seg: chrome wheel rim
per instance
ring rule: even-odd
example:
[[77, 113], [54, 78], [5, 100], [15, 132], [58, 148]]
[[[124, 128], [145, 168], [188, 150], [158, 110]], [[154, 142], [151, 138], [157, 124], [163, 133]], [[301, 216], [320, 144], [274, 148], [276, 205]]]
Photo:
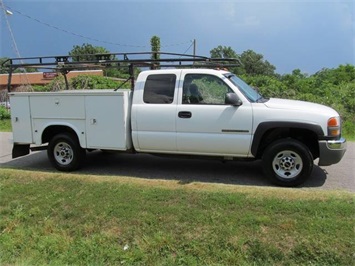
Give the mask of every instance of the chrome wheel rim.
[[280, 177], [286, 179], [291, 179], [295, 177], [300, 174], [303, 168], [303, 164], [302, 159], [296, 152], [288, 150], [286, 150], [278, 153], [274, 158], [274, 159], [272, 163], [274, 172]]
[[66, 165], [70, 164], [73, 160], [74, 156], [73, 150], [71, 146], [64, 142], [59, 142], [54, 148], [54, 157], [56, 161], [62, 165]]

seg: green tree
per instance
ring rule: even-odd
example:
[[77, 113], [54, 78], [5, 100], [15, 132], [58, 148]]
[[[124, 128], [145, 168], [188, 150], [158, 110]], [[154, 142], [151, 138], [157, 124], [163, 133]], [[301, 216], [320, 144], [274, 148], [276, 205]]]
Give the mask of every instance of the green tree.
[[220, 59], [227, 58], [239, 58], [236, 52], [229, 46], [223, 46], [219, 45], [219, 46], [211, 50], [210, 53], [211, 58], [222, 58]]
[[257, 53], [252, 50], [246, 50], [248, 51], [245, 51], [240, 55], [240, 59], [243, 65], [242, 66], [242, 70], [243, 68], [245, 74], [252, 75], [267, 75], [271, 76], [275, 75], [275, 71], [276, 67], [264, 59], [263, 55]]
[[314, 93], [314, 87], [312, 83], [314, 82], [314, 79], [310, 77], [311, 78], [306, 78], [309, 76], [306, 74], [302, 73], [300, 69], [296, 69], [292, 71], [292, 74], [287, 74], [283, 75], [280, 79], [285, 86], [286, 86], [288, 90], [292, 90], [296, 92], [297, 93], [309, 93], [311, 89]]
[[90, 44], [86, 43], [85, 43], [81, 46], [77, 45], [73, 46], [73, 48], [69, 53], [70, 56], [73, 56], [73, 61], [85, 61], [96, 60], [96, 56], [95, 58], [94, 54], [108, 54], [110, 53], [106, 48], [98, 46], [94, 46]]
[[348, 65], [341, 65], [337, 68], [333, 69], [324, 68], [313, 75], [317, 78], [317, 83], [320, 84], [324, 81], [326, 81], [332, 84], [337, 85], [338, 85], [345, 82], [351, 82], [355, 80], [355, 69], [354, 65], [346, 64]]
[[4, 74], [8, 73], [8, 69], [2, 65], [6, 60], [7, 60], [9, 59], [5, 57], [1, 57], [3, 58], [0, 58], [0, 74]]
[[286, 85], [276, 77], [275, 76], [259, 75], [255, 75], [255, 76], [243, 74], [241, 77], [244, 80], [250, 85], [256, 88], [262, 95], [266, 97], [283, 98], [291, 98], [295, 95], [295, 91], [291, 89], [288, 89]]
[[[110, 60], [116, 60], [116, 57], [111, 55], [109, 56], [111, 52], [105, 48], [104, 47], [96, 46], [86, 43], [85, 45], [85, 43], [81, 46], [77, 45], [73, 46], [73, 48], [69, 53], [70, 56], [73, 56], [73, 61], [91, 61], [98, 60], [98, 57], [95, 55], [108, 55]], [[115, 67], [109, 68], [109, 67], [104, 69], [104, 75], [109, 77], [126, 78], [129, 76], [128, 67], [113, 68]]]
[[241, 62], [241, 66], [236, 68], [231, 68], [231, 71], [239, 75], [245, 74], [250, 75], [263, 75], [274, 76], [276, 67], [271, 64], [266, 60], [264, 60], [263, 54], [258, 54], [252, 50], [248, 50], [243, 52], [240, 56], [230, 47], [220, 45], [210, 51], [211, 58], [239, 58], [240, 62]]
[[[160, 38], [157, 36], [153, 36], [150, 41], [151, 45], [151, 53], [152, 51], [151, 59], [155, 60], [159, 60], [160, 58], [160, 54], [159, 54], [161, 46], [160, 42]], [[155, 63], [157, 64], [151, 67], [153, 69], [159, 68], [160, 63]]]
[[[219, 45], [219, 46], [211, 50], [210, 53], [211, 58], [215, 58], [219, 59], [229, 58], [238, 59], [239, 57], [237, 53], [229, 46], [223, 46]], [[241, 74], [244, 72], [241, 70], [242, 66], [238, 67], [234, 67], [230, 68], [230, 71], [236, 74]]]

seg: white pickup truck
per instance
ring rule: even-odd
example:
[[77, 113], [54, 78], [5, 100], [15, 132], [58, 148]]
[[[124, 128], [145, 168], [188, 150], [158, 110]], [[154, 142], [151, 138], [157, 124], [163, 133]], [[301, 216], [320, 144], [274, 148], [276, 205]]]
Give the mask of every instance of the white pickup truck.
[[266, 177], [276, 184], [284, 186], [296, 186], [302, 183], [311, 175], [314, 162], [318, 158], [318, 165], [325, 166], [338, 163], [344, 155], [346, 148], [346, 141], [341, 136], [341, 121], [338, 113], [329, 107], [307, 102], [278, 99], [266, 99], [235, 75], [225, 70], [197, 69], [179, 69], [146, 70], [140, 73], [136, 81], [134, 90], [103, 90], [69, 91], [34, 93], [10, 93], [14, 145], [13, 158], [29, 154], [30, 146], [49, 143], [47, 150], [50, 163], [59, 171], [74, 171], [83, 165], [87, 150], [103, 150], [136, 153], [143, 153], [220, 159], [222, 161], [261, 159]]

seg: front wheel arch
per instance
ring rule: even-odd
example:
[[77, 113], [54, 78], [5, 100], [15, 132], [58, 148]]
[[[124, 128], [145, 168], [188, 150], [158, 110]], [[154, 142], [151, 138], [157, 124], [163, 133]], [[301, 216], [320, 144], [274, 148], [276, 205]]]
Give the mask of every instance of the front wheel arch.
[[306, 123], [294, 122], [275, 122], [271, 121], [269, 122], [263, 122], [258, 125], [255, 131], [251, 148], [251, 152], [255, 158], [261, 158], [266, 148], [273, 142], [277, 140], [289, 138], [296, 139], [303, 143], [307, 145], [312, 153], [313, 158], [317, 158], [319, 156], [319, 152], [318, 139], [325, 137], [321, 127], [318, 125]]

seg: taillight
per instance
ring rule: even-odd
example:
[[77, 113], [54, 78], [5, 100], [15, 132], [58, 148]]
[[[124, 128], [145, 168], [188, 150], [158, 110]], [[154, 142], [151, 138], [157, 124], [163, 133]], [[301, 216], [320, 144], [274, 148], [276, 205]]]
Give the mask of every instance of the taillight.
[[339, 136], [341, 132], [340, 127], [340, 118], [338, 117], [333, 117], [328, 120], [327, 128], [328, 126], [328, 136], [335, 137]]

